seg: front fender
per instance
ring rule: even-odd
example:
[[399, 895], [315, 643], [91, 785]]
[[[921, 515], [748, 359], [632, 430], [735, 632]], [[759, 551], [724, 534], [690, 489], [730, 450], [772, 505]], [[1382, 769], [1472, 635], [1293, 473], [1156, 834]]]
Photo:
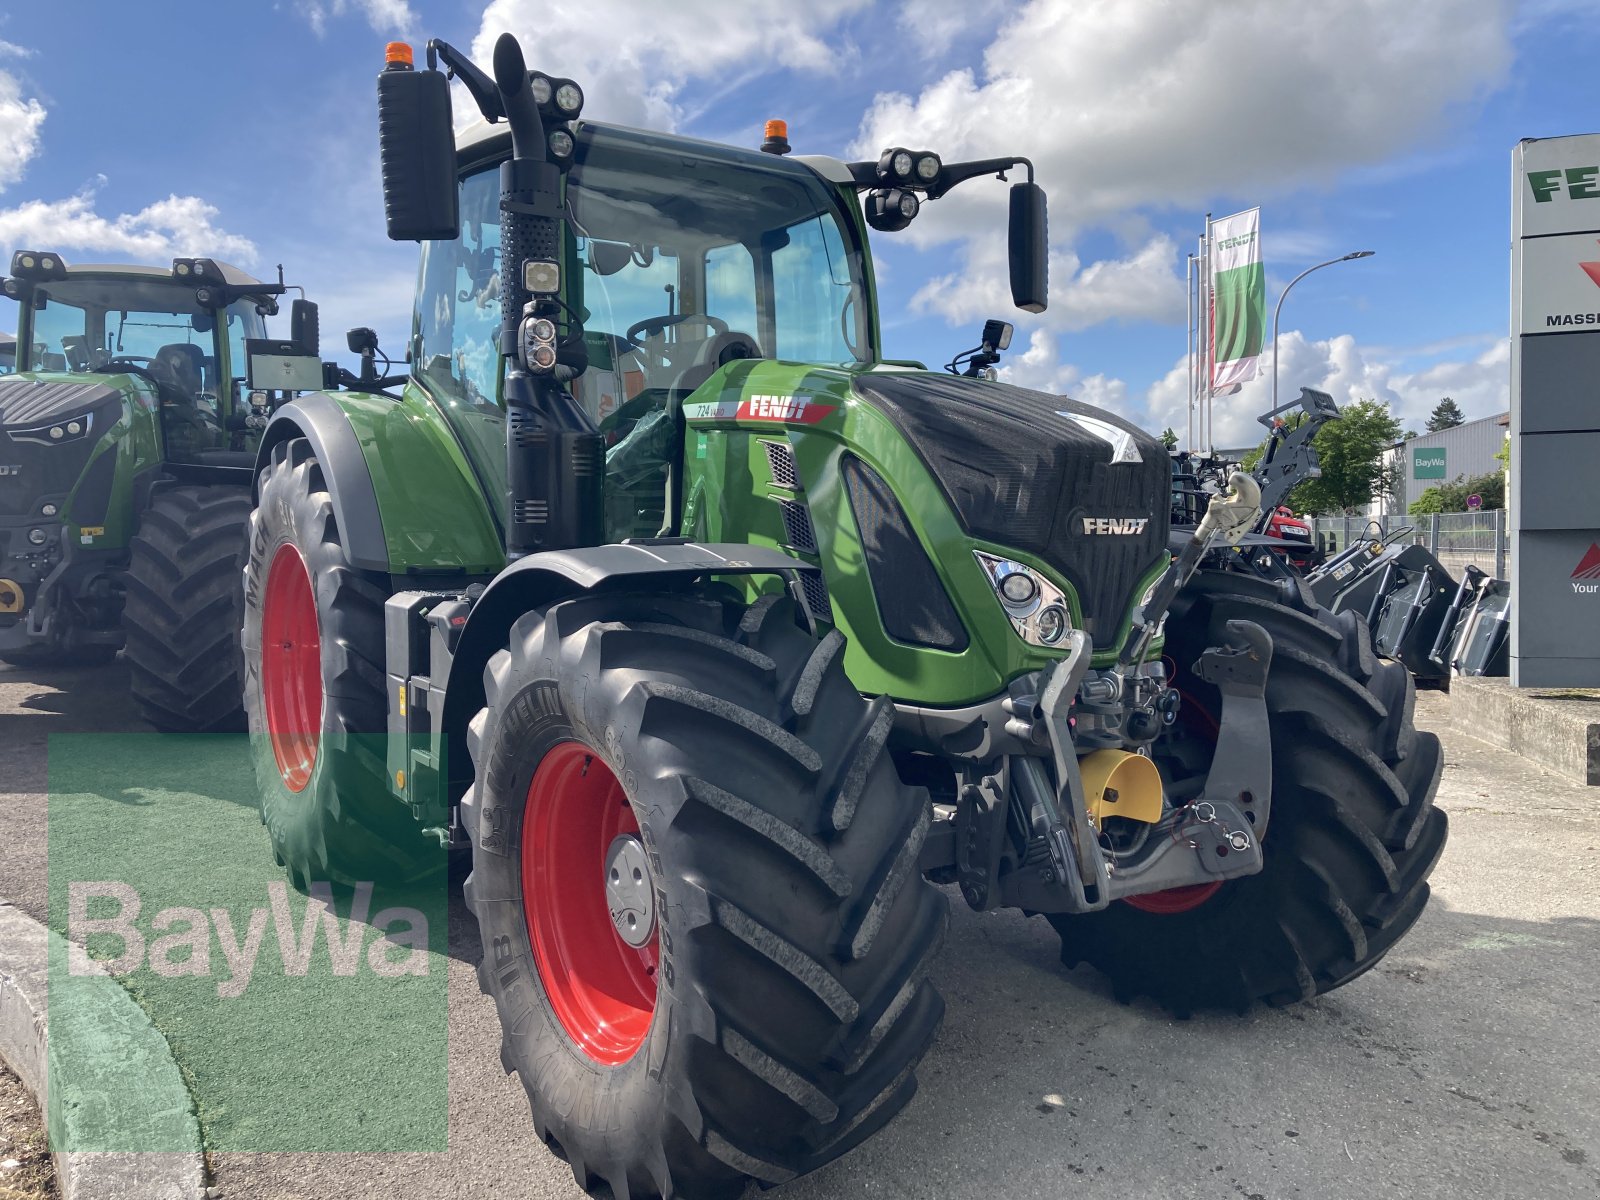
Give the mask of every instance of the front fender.
[[471, 768], [465, 749], [465, 726], [484, 704], [483, 673], [490, 657], [505, 646], [509, 631], [520, 615], [562, 598], [586, 592], [635, 588], [683, 588], [708, 575], [785, 575], [796, 579], [799, 572], [817, 572], [817, 567], [777, 551], [753, 545], [702, 543], [663, 538], [533, 554], [516, 561], [499, 574], [473, 605], [451, 662], [441, 723], [449, 742], [450, 775], [457, 777]]
[[482, 490], [445, 420], [418, 389], [408, 388], [405, 399], [359, 393], [316, 393], [301, 396], [278, 410], [265, 430], [257, 457], [254, 488], [275, 444], [296, 437], [306, 437], [320, 462], [346, 551], [355, 567], [405, 578], [410, 586], [427, 586], [428, 577], [490, 576], [504, 565], [503, 543]]

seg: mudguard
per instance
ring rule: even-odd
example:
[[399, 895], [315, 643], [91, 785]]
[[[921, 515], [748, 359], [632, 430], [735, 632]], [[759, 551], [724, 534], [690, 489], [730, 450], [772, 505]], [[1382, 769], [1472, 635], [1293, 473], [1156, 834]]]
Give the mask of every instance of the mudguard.
[[[686, 587], [706, 575], [780, 575], [798, 584], [801, 573], [818, 572], [820, 568], [772, 549], [750, 545], [693, 542], [682, 539], [646, 539], [578, 549], [543, 552], [517, 560], [497, 575], [473, 606], [452, 657], [441, 724], [449, 740], [450, 761], [469, 769], [464, 740], [467, 723], [484, 703], [483, 671], [491, 655], [504, 647], [510, 626], [524, 613], [565, 596], [586, 592], [646, 587], [663, 588]], [[453, 765], [451, 775], [463, 768]]]
[[428, 398], [413, 386], [402, 399], [354, 392], [305, 394], [277, 410], [264, 433], [256, 462], [256, 481], [276, 444], [299, 435], [307, 439], [321, 465], [343, 541], [354, 567], [390, 575], [402, 587], [456, 586], [491, 577], [504, 565], [503, 544], [484, 493], [447, 424], [439, 419]]

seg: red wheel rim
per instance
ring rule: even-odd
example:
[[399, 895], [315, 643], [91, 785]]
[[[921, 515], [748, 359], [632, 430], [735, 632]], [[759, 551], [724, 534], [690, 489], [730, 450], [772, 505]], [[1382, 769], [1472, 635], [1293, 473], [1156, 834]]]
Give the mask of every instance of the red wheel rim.
[[317, 758], [323, 706], [320, 642], [314, 594], [307, 569], [298, 548], [286, 543], [278, 548], [270, 564], [263, 601], [261, 666], [266, 725], [273, 753], [284, 784], [293, 792], [301, 792], [309, 783]]
[[[1224, 884], [1219, 880], [1205, 883], [1183, 886], [1152, 893], [1122, 898], [1123, 902], [1140, 911], [1160, 915], [1172, 915], [1191, 911], [1211, 899]], [[1180, 712], [1190, 714], [1190, 718], [1203, 727], [1211, 735], [1213, 742], [1220, 731], [1220, 725], [1212, 714], [1192, 697], [1180, 691], [1183, 702]]]
[[528, 934], [543, 987], [563, 1028], [588, 1058], [605, 1065], [622, 1064], [635, 1054], [650, 1028], [657, 995], [658, 935], [653, 930], [646, 945], [636, 950], [621, 938], [611, 918], [604, 882], [605, 855], [617, 836], [640, 833], [625, 791], [604, 760], [580, 742], [557, 743], [541, 760], [528, 789], [522, 832], [521, 880]]

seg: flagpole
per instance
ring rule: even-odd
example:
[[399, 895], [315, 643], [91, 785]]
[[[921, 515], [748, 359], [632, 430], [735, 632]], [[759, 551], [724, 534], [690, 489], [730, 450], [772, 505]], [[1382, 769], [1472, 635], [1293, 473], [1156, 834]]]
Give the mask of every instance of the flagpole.
[[1186, 360], [1188, 384], [1186, 394], [1186, 416], [1187, 420], [1185, 448], [1192, 451], [1194, 447], [1195, 346], [1194, 313], [1194, 279], [1195, 256], [1190, 254], [1187, 261], [1186, 278], [1187, 323], [1186, 328]]
[[1206, 267], [1203, 284], [1205, 295], [1205, 316], [1207, 351], [1207, 366], [1203, 387], [1205, 410], [1206, 447], [1208, 456], [1214, 452], [1214, 430], [1212, 396], [1212, 387], [1215, 368], [1214, 357], [1215, 351], [1214, 340], [1215, 298], [1213, 292], [1214, 272], [1212, 234], [1212, 215], [1209, 211], [1206, 216]]

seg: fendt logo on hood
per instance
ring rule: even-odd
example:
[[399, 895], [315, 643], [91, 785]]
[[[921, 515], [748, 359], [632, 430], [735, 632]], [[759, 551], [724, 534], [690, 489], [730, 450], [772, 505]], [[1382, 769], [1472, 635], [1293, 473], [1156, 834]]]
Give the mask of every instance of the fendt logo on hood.
[[1144, 532], [1148, 524], [1148, 518], [1082, 517], [1082, 531], [1084, 535], [1138, 536]]

